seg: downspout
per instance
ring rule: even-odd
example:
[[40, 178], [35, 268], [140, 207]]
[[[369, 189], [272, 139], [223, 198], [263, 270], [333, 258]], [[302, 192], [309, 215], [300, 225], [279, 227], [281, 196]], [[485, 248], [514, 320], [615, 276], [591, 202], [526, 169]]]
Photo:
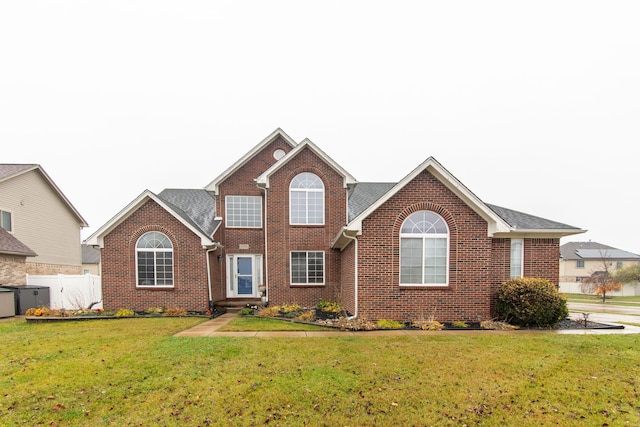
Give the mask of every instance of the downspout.
[[357, 318], [358, 314], [358, 243], [357, 238], [353, 237], [347, 235], [343, 230], [342, 235], [346, 238], [353, 241], [355, 246], [354, 248], [355, 252], [355, 257], [354, 269], [355, 267], [354, 276], [354, 314], [346, 319], [351, 320]]
[[268, 282], [269, 278], [268, 271], [268, 253], [267, 222], [267, 191], [266, 187], [261, 187], [260, 185], [256, 185], [260, 190], [264, 192], [264, 222], [263, 226], [264, 232], [264, 254], [263, 258], [264, 262], [264, 271], [262, 276], [265, 288], [265, 290], [262, 298], [264, 303], [268, 305], [268, 293], [269, 289]]
[[208, 301], [209, 309], [210, 313], [213, 313], [212, 288], [211, 277], [210, 261], [208, 260], [210, 259], [209, 254], [212, 252], [217, 250], [219, 246], [217, 245], [213, 248], [207, 249], [205, 253], [207, 270], [208, 295]]

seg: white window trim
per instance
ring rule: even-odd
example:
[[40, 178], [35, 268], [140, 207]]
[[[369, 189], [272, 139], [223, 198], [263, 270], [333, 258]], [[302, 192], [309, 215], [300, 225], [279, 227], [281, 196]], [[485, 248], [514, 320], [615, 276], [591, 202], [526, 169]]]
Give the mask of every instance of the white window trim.
[[[172, 279], [172, 285], [139, 285], [139, 272], [138, 268], [139, 264], [138, 259], [139, 259], [138, 254], [140, 252], [153, 252], [154, 256], [154, 273], [156, 268], [155, 264], [156, 260], [155, 257], [155, 253], [160, 252], [170, 252], [174, 253], [173, 247], [173, 243], [166, 234], [160, 232], [156, 232], [163, 235], [168, 239], [172, 246], [171, 248], [155, 248], [151, 251], [147, 248], [138, 248], [139, 241], [142, 237], [151, 232], [148, 232], [139, 237], [136, 242], [135, 249], [135, 260], [136, 284], [136, 288], [147, 289], [170, 289], [175, 287], [175, 256], [172, 255], [172, 263], [171, 267]], [[154, 274], [154, 282], [158, 283], [157, 282], [157, 274]]]
[[[511, 279], [524, 277], [524, 239], [511, 239], [510, 250], [510, 261], [509, 265], [510, 271], [510, 277]], [[518, 276], [514, 277], [512, 273], [513, 259], [513, 251], [514, 243], [520, 243], [520, 270]]]
[[2, 213], [8, 213], [10, 217], [11, 226], [11, 230], [4, 230], [6, 231], [12, 234], [13, 234], [14, 228], [15, 228], [14, 221], [14, 217], [13, 212], [8, 210], [2, 209], [0, 209], [0, 227], [4, 228], [3, 224], [2, 223]]
[[[446, 241], [446, 262], [445, 281], [444, 283], [402, 283], [402, 274], [400, 270], [398, 276], [399, 286], [404, 287], [449, 287], [450, 253], [450, 233], [448, 225], [442, 216], [432, 211], [427, 210], [428, 212], [432, 212], [437, 215], [440, 216], [447, 229], [447, 233], [435, 233], [431, 234], [415, 233], [400, 233], [399, 240], [399, 268], [402, 269], [402, 238], [422, 238], [422, 259], [424, 263], [425, 240], [429, 239], [440, 239], [444, 238]], [[424, 281], [424, 270], [422, 276], [422, 280]], [[409, 218], [407, 217], [405, 221]]]
[[[230, 195], [226, 195], [225, 198], [225, 228], [236, 228], [257, 229], [261, 229], [263, 226], [263, 204], [261, 196], [252, 196]], [[230, 217], [228, 209], [229, 209], [229, 198], [241, 198], [243, 197], [254, 199], [259, 199], [260, 224], [259, 226], [237, 225], [229, 225], [229, 219]]]
[[[290, 269], [289, 276], [290, 286], [324, 286], [326, 282], [326, 255], [324, 251], [317, 251], [311, 250], [307, 251], [301, 250], [299, 251], [291, 251], [289, 259]], [[297, 283], [292, 281], [293, 275], [293, 262], [292, 257], [293, 253], [307, 253], [307, 263], [306, 267], [307, 279], [308, 280], [309, 271], [308, 258], [308, 253], [322, 253], [322, 279], [323, 279], [321, 283]]]
[[[293, 180], [291, 182], [289, 189], [289, 225], [296, 225], [319, 226], [325, 225], [325, 188], [324, 183], [320, 177], [313, 173], [307, 172], [317, 177], [322, 185], [322, 188], [318, 189], [301, 188], [292, 188]], [[308, 194], [310, 193], [322, 193], [322, 210], [321, 215], [322, 221], [317, 223], [309, 223], [309, 205]], [[292, 200], [292, 196], [293, 192], [297, 192], [304, 193], [306, 198], [305, 203], [305, 218], [306, 218], [305, 222], [293, 222], [293, 218], [292, 211], [293, 207]], [[295, 179], [298, 175], [293, 179]]]

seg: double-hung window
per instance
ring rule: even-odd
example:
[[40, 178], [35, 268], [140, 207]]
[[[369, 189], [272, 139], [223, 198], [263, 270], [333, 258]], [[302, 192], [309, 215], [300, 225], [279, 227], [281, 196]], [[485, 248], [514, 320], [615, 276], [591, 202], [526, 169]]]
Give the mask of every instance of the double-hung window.
[[512, 279], [516, 278], [523, 277], [524, 255], [524, 248], [523, 239], [511, 239], [510, 256], [510, 278]]
[[324, 252], [320, 251], [295, 251], [290, 253], [291, 259], [291, 285], [320, 285], [324, 284]]
[[227, 228], [262, 228], [262, 198], [259, 196], [226, 196], [225, 201], [226, 216], [225, 223]]
[[449, 231], [446, 222], [440, 215], [430, 211], [421, 211], [411, 214], [403, 223], [400, 232], [400, 285], [448, 286], [448, 269]]
[[147, 232], [140, 237], [136, 245], [136, 260], [137, 286], [142, 287], [171, 287], [174, 285], [173, 278], [173, 247], [171, 242], [167, 236], [159, 232]]
[[295, 225], [324, 225], [324, 185], [321, 179], [313, 173], [306, 172], [295, 176], [290, 185], [290, 224]]
[[11, 212], [0, 210], [0, 227], [4, 229], [9, 232], [12, 232], [12, 216]]

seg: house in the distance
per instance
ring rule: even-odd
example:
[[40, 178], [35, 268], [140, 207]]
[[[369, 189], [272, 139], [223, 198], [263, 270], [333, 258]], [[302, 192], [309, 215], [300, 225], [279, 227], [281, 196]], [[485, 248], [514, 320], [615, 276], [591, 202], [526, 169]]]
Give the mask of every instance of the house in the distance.
[[[589, 241], [587, 242], [569, 242], [560, 246], [560, 291], [566, 293], [592, 293], [582, 287], [582, 281], [595, 273], [606, 271], [613, 274], [620, 268], [640, 263], [640, 255], [596, 242]], [[629, 284], [624, 284], [622, 290], [611, 292], [611, 295], [626, 296], [640, 295], [640, 286]]]
[[40, 165], [34, 164], [0, 164], [0, 226], [3, 230], [0, 240], [0, 263], [0, 284], [25, 285], [25, 274], [35, 275], [48, 274], [80, 274], [82, 270], [82, 262], [80, 244], [80, 231], [88, 224]]
[[87, 239], [85, 243], [101, 248], [104, 309], [131, 308], [137, 311], [156, 306], [175, 307], [202, 311], [213, 305], [266, 301], [271, 304], [295, 303], [310, 307], [323, 300], [341, 302], [351, 315], [374, 319], [412, 320], [432, 316], [441, 321], [491, 319], [494, 290], [509, 277], [534, 276], [558, 282], [560, 237], [584, 232], [578, 228], [483, 202], [434, 158], [427, 158], [397, 183], [360, 182], [309, 139], [297, 143], [278, 128], [202, 189], [168, 189], [156, 194], [146, 190]]

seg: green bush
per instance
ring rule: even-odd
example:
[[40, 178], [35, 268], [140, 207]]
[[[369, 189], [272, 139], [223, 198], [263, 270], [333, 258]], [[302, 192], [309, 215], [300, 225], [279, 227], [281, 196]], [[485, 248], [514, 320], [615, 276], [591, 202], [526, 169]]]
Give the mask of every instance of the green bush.
[[498, 288], [496, 308], [499, 316], [509, 323], [520, 326], [552, 327], [560, 321], [568, 316], [568, 310], [565, 297], [559, 293], [555, 285], [547, 280], [536, 278], [518, 278], [506, 281]]
[[387, 319], [379, 319], [376, 323], [377, 328], [382, 329], [402, 329], [405, 325], [401, 322], [393, 320]]
[[129, 309], [120, 309], [115, 313], [115, 317], [131, 317], [135, 315], [135, 313], [133, 310]]

